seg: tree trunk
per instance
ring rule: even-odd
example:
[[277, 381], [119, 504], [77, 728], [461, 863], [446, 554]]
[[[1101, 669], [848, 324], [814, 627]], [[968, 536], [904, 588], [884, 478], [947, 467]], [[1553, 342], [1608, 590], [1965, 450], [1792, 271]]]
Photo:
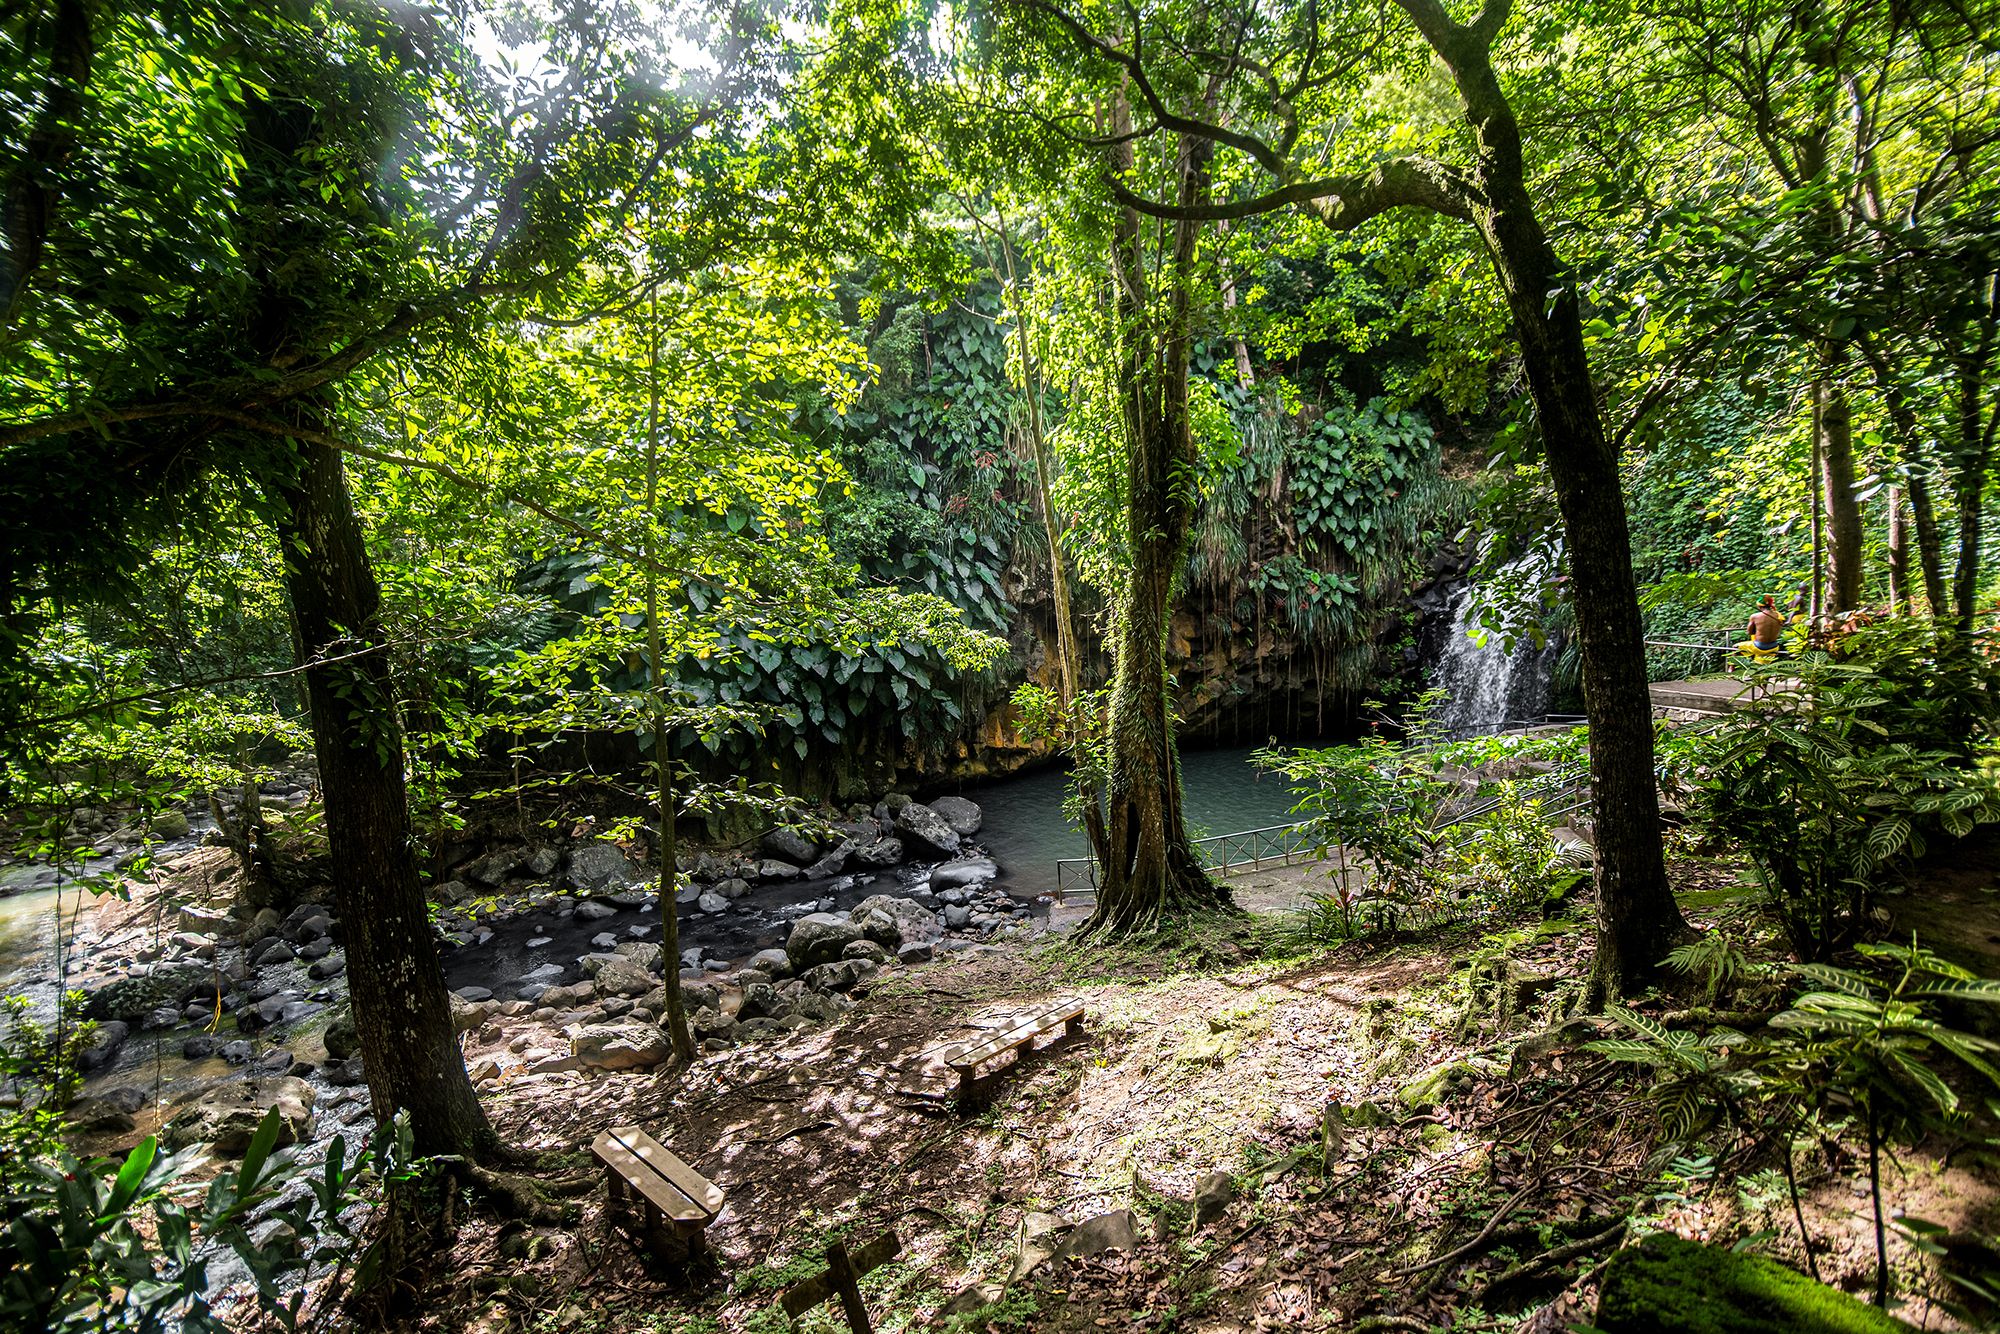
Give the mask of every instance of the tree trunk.
[[679, 980], [680, 958], [677, 892], [677, 811], [665, 706], [663, 645], [660, 622], [656, 552], [652, 535], [659, 521], [659, 355], [658, 286], [654, 284], [649, 298], [648, 347], [649, 391], [644, 555], [648, 558], [645, 576], [648, 637], [648, 694], [656, 772], [660, 863], [659, 888], [666, 1011], [663, 1019], [677, 1060], [690, 1063], [696, 1054]]
[[1887, 489], [1886, 502], [1888, 514], [1887, 562], [1889, 609], [1892, 615], [1900, 615], [1912, 601], [1909, 585], [1909, 536], [1902, 487], [1892, 486]]
[[1861, 512], [1856, 496], [1851, 412], [1844, 389], [1823, 381], [1813, 387], [1817, 405], [1815, 420], [1819, 438], [1827, 529], [1829, 611], [1838, 615], [1862, 607], [1864, 597], [1863, 540]]
[[1986, 474], [1991, 463], [1996, 429], [2000, 429], [2000, 411], [1987, 403], [1986, 376], [2000, 331], [2000, 273], [1988, 272], [1978, 282], [1972, 344], [1955, 359], [1957, 434], [1954, 487], [1959, 514], [1959, 538], [1954, 572], [1953, 615], [1961, 631], [1969, 632], [1974, 624], [1981, 551]]
[[1454, 23], [1435, 0], [1398, 0], [1451, 69], [1479, 147], [1476, 170], [1483, 197], [1471, 210], [1500, 278], [1521, 346], [1566, 538], [1581, 654], [1595, 810], [1597, 945], [1591, 984], [1592, 1001], [1634, 990], [1687, 930], [1666, 876], [1653, 757], [1653, 728], [1643, 637], [1618, 460], [1604, 432], [1583, 339], [1578, 291], [1539, 224], [1527, 186], [1519, 127], [1490, 63], [1491, 32]]
[[[418, 873], [406, 798], [403, 746], [392, 670], [378, 623], [379, 595], [337, 451], [328, 444], [299, 441], [297, 477], [280, 488], [278, 526], [285, 563], [285, 580], [301, 655], [305, 675], [352, 1009], [376, 1119], [386, 1123], [396, 1111], [407, 1112], [418, 1153], [487, 1156], [499, 1147], [466, 1073]], [[292, 410], [302, 431], [323, 437], [328, 429], [323, 403], [298, 401]]]
[[[1196, 454], [1188, 411], [1187, 379], [1194, 266], [1202, 223], [1185, 220], [1172, 224], [1169, 251], [1158, 267], [1165, 290], [1149, 293], [1139, 216], [1127, 208], [1119, 213], [1111, 260], [1120, 339], [1118, 376], [1128, 460], [1126, 516], [1130, 571], [1117, 611], [1113, 678], [1107, 723], [1107, 770], [1103, 846], [1097, 848], [1097, 905], [1087, 929], [1118, 934], [1154, 930], [1172, 916], [1228, 906], [1228, 895], [1203, 872], [1185, 827], [1165, 649], [1173, 586], [1188, 551], [1196, 492]], [[1209, 143], [1184, 137], [1179, 144], [1177, 193], [1184, 204], [1206, 197]], [[1110, 151], [1114, 172], [1132, 172], [1131, 140], [1126, 138]], [[1113, 112], [1121, 136], [1129, 127], [1129, 113], [1120, 99]]]
[[1930, 489], [1928, 460], [1920, 442], [1924, 438], [1914, 411], [1880, 353], [1864, 342], [1862, 348], [1868, 359], [1885, 408], [1899, 438], [1898, 455], [1903, 465], [1903, 476], [1908, 489], [1911, 525], [1914, 529], [1919, 573], [1932, 617], [1942, 617], [1948, 613], [1943, 567], [1942, 542]]

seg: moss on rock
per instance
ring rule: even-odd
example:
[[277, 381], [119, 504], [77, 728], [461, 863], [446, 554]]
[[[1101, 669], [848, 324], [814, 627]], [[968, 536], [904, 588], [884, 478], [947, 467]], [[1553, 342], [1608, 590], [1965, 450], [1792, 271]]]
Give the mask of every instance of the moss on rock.
[[1605, 1334], [1902, 1334], [1914, 1327], [1835, 1289], [1819, 1283], [1768, 1258], [1695, 1243], [1669, 1234], [1654, 1234], [1641, 1245], [1618, 1254], [1607, 1268], [1594, 1325]]

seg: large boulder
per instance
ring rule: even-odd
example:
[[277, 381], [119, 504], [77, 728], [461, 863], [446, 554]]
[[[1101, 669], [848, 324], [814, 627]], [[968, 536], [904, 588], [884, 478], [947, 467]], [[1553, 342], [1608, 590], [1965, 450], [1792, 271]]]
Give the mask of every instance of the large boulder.
[[818, 855], [818, 849], [815, 843], [793, 829], [779, 827], [771, 830], [762, 836], [759, 845], [761, 851], [769, 857], [780, 859], [796, 866], [804, 867], [814, 862]]
[[331, 1059], [343, 1060], [357, 1053], [359, 1049], [358, 1032], [350, 1009], [343, 1007], [328, 1024], [322, 1035], [324, 1045]]
[[95, 1073], [110, 1066], [120, 1049], [129, 1037], [130, 1027], [125, 1021], [107, 1020], [98, 1024], [88, 1043], [77, 1055], [76, 1064], [79, 1070], [86, 1074]]
[[955, 857], [961, 849], [960, 837], [938, 813], [919, 803], [910, 803], [895, 814], [895, 830], [914, 856]]
[[793, 971], [788, 951], [773, 948], [761, 950], [752, 955], [745, 963], [746, 968], [757, 970], [779, 978], [789, 976]]
[[514, 847], [494, 850], [478, 858], [467, 867], [465, 874], [472, 880], [488, 886], [499, 885], [522, 866], [528, 855], [525, 848]]
[[800, 918], [793, 926], [784, 948], [794, 971], [801, 971], [814, 965], [839, 959], [847, 943], [863, 938], [863, 929], [843, 914], [815, 913]]
[[102, 1021], [115, 1020], [137, 1023], [153, 1010], [168, 1005], [180, 1005], [212, 978], [212, 970], [203, 964], [155, 966], [148, 974], [116, 980], [93, 992], [86, 1003], [85, 1016]]
[[618, 847], [607, 844], [593, 843], [571, 850], [566, 874], [569, 884], [577, 890], [588, 893], [623, 885], [639, 877], [641, 873]]
[[933, 943], [942, 937], [943, 929], [937, 917], [928, 909], [910, 899], [885, 894], [870, 896], [857, 905], [851, 914], [851, 921], [858, 925], [863, 936], [893, 950], [907, 943]]
[[671, 1057], [672, 1049], [667, 1035], [654, 1025], [625, 1022], [594, 1025], [579, 1029], [571, 1038], [572, 1054], [582, 1066], [611, 1070], [645, 1068], [661, 1064]]
[[822, 964], [806, 969], [800, 976], [809, 991], [822, 993], [847, 991], [867, 980], [877, 972], [877, 965], [867, 959], [843, 958], [837, 961]]
[[851, 855], [851, 863], [862, 868], [875, 869], [885, 869], [899, 864], [905, 860], [907, 854], [901, 841], [893, 837], [883, 837], [874, 842], [858, 846]]
[[970, 857], [943, 863], [933, 868], [930, 879], [931, 887], [936, 890], [980, 885], [992, 880], [998, 875], [998, 867], [991, 859], [983, 857]]
[[636, 961], [622, 956], [617, 956], [603, 964], [595, 974], [596, 988], [601, 995], [636, 997], [651, 991], [657, 984], [651, 971]]
[[960, 837], [970, 837], [979, 831], [983, 823], [983, 812], [976, 803], [958, 796], [944, 796], [929, 802], [929, 808], [941, 816]]
[[310, 1136], [314, 1122], [314, 1089], [302, 1079], [287, 1076], [234, 1080], [207, 1091], [175, 1114], [162, 1129], [162, 1142], [171, 1150], [205, 1143], [217, 1154], [233, 1157], [244, 1153], [268, 1109], [277, 1108], [279, 1120], [278, 1145], [297, 1144]]
[[664, 953], [662, 947], [654, 942], [639, 940], [629, 940], [616, 945], [613, 952], [628, 958], [641, 967], [651, 970], [659, 970], [663, 968]]

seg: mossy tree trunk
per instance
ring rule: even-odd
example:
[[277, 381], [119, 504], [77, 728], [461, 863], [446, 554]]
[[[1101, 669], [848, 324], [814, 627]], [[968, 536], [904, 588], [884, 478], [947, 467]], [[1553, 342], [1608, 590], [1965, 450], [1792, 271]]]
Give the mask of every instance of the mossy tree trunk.
[[[1125, 524], [1130, 566], [1115, 609], [1114, 665], [1106, 723], [1103, 827], [1097, 848], [1097, 905], [1088, 929], [1116, 934], [1151, 932], [1174, 918], [1229, 906], [1228, 895], [1202, 869], [1184, 821], [1166, 643], [1176, 582], [1186, 560], [1197, 498], [1196, 453], [1188, 406], [1188, 371], [1196, 259], [1203, 223], [1184, 219], [1167, 227], [1166, 253], [1148, 265], [1139, 213], [1119, 208], [1110, 253], [1119, 335], [1117, 378], [1127, 457]], [[1187, 206], [1207, 200], [1210, 145], [1203, 140], [1182, 136], [1175, 162], [1176, 196]], [[1135, 167], [1130, 138], [1123, 138], [1109, 153], [1114, 174], [1128, 177]], [[1117, 135], [1128, 135], [1130, 114], [1121, 99], [1113, 110]]]

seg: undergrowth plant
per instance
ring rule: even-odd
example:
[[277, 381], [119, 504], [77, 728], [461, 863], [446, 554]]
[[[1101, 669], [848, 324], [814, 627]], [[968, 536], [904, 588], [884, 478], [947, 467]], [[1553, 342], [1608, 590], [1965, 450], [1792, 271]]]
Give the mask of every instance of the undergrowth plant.
[[1903, 623], [1851, 635], [1839, 658], [1816, 652], [1759, 669], [1745, 705], [1692, 745], [1676, 748], [1670, 780], [1714, 831], [1740, 842], [1799, 959], [1822, 960], [1861, 933], [1876, 901], [1938, 836], [1963, 837], [1980, 823], [2000, 820], [2000, 782], [1987, 762], [1995, 745], [1992, 665], [1945, 632]]
[[1809, 1262], [1812, 1254], [1793, 1167], [1794, 1146], [1801, 1140], [1826, 1144], [1850, 1127], [1863, 1135], [1873, 1209], [1878, 1305], [1886, 1297], [1887, 1265], [1880, 1168], [1883, 1152], [1939, 1132], [1964, 1133], [1972, 1119], [1966, 1098], [1938, 1067], [1956, 1067], [1960, 1085], [1968, 1081], [1989, 1096], [2000, 1093], [1999, 1043], [1952, 1027], [1938, 1013], [1941, 1004], [2000, 1003], [2000, 980], [1983, 979], [1917, 945], [1858, 945], [1862, 967], [1844, 968], [1822, 963], [1793, 964], [1788, 971], [1807, 986], [1755, 1036], [1720, 1026], [1700, 1033], [1672, 1028], [1632, 1010], [1614, 1008], [1609, 1015], [1630, 1034], [1585, 1045], [1598, 1055], [1651, 1068], [1656, 1074], [1647, 1094], [1659, 1114], [1668, 1154], [1685, 1149], [1713, 1131], [1728, 1130], [1749, 1152], [1776, 1143]]
[[364, 1181], [406, 1177], [412, 1170], [408, 1119], [399, 1118], [350, 1156], [344, 1137], [334, 1137], [319, 1168], [308, 1172], [288, 1149], [276, 1148], [281, 1124], [275, 1107], [261, 1121], [240, 1163], [219, 1173], [197, 1199], [187, 1201], [180, 1183], [198, 1154], [161, 1154], [157, 1138], [144, 1139], [121, 1160], [80, 1161], [59, 1148], [37, 1156], [6, 1190], [7, 1226], [0, 1234], [0, 1326], [73, 1334], [125, 1331], [222, 1334], [230, 1328], [210, 1299], [211, 1266], [225, 1250], [241, 1261], [253, 1279], [259, 1310], [281, 1329], [299, 1329], [305, 1294], [303, 1280], [314, 1267], [342, 1268], [356, 1250], [356, 1236], [344, 1213], [360, 1199]]

